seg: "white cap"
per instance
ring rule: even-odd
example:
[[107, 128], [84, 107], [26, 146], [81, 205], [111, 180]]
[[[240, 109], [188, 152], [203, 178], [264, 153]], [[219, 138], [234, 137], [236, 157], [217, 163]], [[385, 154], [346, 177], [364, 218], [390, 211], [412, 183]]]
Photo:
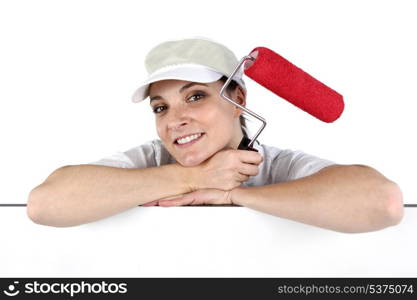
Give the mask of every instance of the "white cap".
[[[155, 82], [170, 79], [182, 80], [205, 83], [217, 81], [223, 76], [228, 77], [234, 70], [238, 64], [238, 60], [231, 50], [220, 44], [210, 40], [198, 38], [164, 42], [153, 48], [147, 55], [145, 61], [145, 65], [148, 72], [148, 77], [133, 94], [132, 101], [139, 102], [145, 99], [149, 96], [149, 85]], [[245, 90], [245, 85], [242, 79], [242, 72], [241, 70], [235, 75], [234, 80]]]

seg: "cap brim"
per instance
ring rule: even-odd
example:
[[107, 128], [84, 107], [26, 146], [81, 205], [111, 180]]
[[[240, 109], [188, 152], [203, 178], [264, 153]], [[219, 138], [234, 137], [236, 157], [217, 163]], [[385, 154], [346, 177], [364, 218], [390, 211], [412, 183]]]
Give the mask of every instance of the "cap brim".
[[184, 80], [188, 81], [206, 83], [213, 82], [218, 80], [225, 75], [216, 71], [210, 69], [204, 66], [195, 65], [191, 66], [174, 66], [169, 69], [152, 74], [150, 76], [146, 81], [142, 83], [140, 87], [136, 90], [132, 97], [132, 102], [138, 102], [142, 101], [148, 97], [149, 93], [148, 89], [150, 84], [158, 81], [167, 80]]

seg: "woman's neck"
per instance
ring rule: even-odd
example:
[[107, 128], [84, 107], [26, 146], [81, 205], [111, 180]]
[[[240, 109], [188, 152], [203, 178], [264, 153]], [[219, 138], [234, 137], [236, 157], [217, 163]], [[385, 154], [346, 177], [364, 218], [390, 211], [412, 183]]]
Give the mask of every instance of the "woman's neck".
[[233, 149], [237, 149], [243, 137], [244, 136], [242, 131], [240, 127], [238, 133], [234, 135], [234, 137], [230, 143], [229, 143], [228, 147]]

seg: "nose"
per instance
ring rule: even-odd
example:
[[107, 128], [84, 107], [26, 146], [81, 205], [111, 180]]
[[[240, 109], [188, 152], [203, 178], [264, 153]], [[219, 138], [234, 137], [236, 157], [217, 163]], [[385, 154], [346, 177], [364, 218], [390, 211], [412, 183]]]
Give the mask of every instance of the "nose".
[[188, 111], [187, 110], [187, 109], [182, 106], [178, 106], [176, 107], [171, 107], [171, 115], [168, 122], [168, 128], [171, 129], [175, 130], [179, 128], [188, 124], [190, 120], [190, 116]]

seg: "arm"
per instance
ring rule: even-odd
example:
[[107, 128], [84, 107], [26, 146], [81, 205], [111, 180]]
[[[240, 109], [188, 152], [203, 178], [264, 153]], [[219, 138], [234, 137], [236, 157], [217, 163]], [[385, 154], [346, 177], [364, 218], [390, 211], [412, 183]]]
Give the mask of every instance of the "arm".
[[27, 215], [37, 224], [62, 227], [79, 225], [110, 216], [153, 200], [179, 194], [191, 192], [187, 168], [177, 164], [171, 164], [158, 167], [139, 169], [128, 169], [91, 165], [85, 165], [65, 166], [54, 171], [45, 181], [30, 192], [27, 207]]
[[347, 233], [352, 233], [373, 231], [397, 224], [401, 221], [403, 214], [402, 192], [397, 185], [372, 168], [361, 165], [335, 165], [327, 167], [312, 175], [292, 181], [256, 187], [239, 187], [234, 189], [231, 196], [233, 204], [244, 206], [280, 217], [324, 228]]

